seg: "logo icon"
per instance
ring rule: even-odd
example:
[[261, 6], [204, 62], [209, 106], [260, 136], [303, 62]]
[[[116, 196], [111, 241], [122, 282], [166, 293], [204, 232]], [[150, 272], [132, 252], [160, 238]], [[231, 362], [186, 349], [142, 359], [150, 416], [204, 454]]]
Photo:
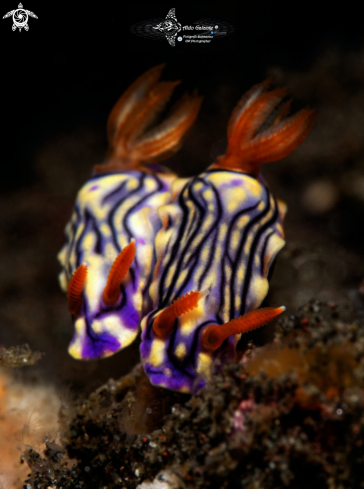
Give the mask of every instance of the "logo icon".
[[[187, 43], [210, 43], [212, 40], [221, 39], [234, 32], [234, 27], [226, 22], [217, 19], [203, 18], [197, 21], [192, 22], [192, 24], [183, 26], [177, 21], [175, 8], [171, 8], [164, 20], [160, 18], [154, 18], [138, 22], [130, 26], [130, 32], [138, 36], [155, 40], [167, 40], [171, 47], [175, 47], [176, 41]], [[183, 30], [183, 36], [177, 34]]]
[[171, 46], [175, 46], [175, 40], [177, 33], [181, 31], [182, 27], [180, 23], [178, 23], [175, 13], [175, 8], [169, 9], [169, 11], [164, 21], [153, 27], [153, 29], [156, 29], [165, 34], [166, 38]]
[[7, 18], [11, 16], [12, 16], [13, 20], [12, 30], [15, 31], [18, 27], [20, 32], [23, 27], [25, 31], [29, 31], [28, 20], [29, 16], [38, 19], [38, 17], [32, 12], [23, 8], [23, 6], [20, 2], [17, 9], [8, 12], [8, 13], [3, 16], [3, 19]]

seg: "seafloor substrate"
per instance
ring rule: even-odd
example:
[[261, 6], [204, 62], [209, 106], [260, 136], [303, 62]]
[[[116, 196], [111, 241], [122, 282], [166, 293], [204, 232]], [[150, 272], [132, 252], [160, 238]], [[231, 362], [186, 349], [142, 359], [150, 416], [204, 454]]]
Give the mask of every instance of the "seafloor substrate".
[[215, 376], [210, 384], [193, 396], [180, 395], [150, 386], [139, 366], [131, 374], [116, 381], [112, 380], [72, 407], [64, 404], [60, 412], [62, 446], [48, 439], [46, 453], [40, 454], [29, 447], [24, 456], [32, 471], [27, 483], [35, 488], [134, 488], [147, 480], [152, 481], [164, 468], [175, 474], [179, 482], [173, 487], [198, 488], [259, 489], [302, 488], [319, 489], [363, 488], [364, 458], [364, 321], [350, 319], [352, 311], [340, 310], [334, 305], [315, 301], [301, 308], [296, 315], [282, 319], [278, 325], [274, 342], [257, 349], [246, 339], [242, 347], [243, 356], [239, 363], [227, 365]]

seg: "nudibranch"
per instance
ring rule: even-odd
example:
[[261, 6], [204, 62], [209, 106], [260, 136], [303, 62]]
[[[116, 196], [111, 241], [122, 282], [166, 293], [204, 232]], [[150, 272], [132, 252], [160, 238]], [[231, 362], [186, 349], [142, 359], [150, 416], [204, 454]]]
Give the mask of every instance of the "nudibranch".
[[202, 174], [192, 179], [178, 179], [173, 182], [171, 201], [159, 209], [162, 226], [156, 237], [157, 264], [150, 291], [154, 309], [142, 320], [142, 340], [140, 349], [143, 366], [152, 384], [182, 392], [195, 392], [207, 382], [215, 365], [233, 358], [236, 345], [242, 334], [266, 324], [282, 313], [285, 308], [259, 308], [268, 291], [268, 274], [277, 253], [284, 246], [283, 219], [286, 205], [272, 195], [260, 174], [260, 164], [278, 160], [290, 154], [308, 135], [316, 116], [314, 111], [306, 108], [287, 118], [290, 102], [285, 102], [286, 89], [269, 90], [270, 79], [255, 86], [243, 96], [231, 116], [228, 126], [228, 144], [226, 154], [222, 156]]
[[166, 105], [174, 89], [179, 82], [159, 82], [163, 64], [149, 70], [134, 82], [121, 97], [112, 110], [107, 125], [109, 149], [105, 164], [94, 167], [94, 173], [78, 193], [72, 216], [65, 230], [67, 241], [58, 256], [63, 268], [59, 278], [61, 286], [67, 294], [74, 327], [74, 335], [69, 347], [69, 353], [76, 359], [90, 359], [108, 356], [129, 345], [136, 337], [140, 328], [140, 319], [152, 308], [148, 290], [155, 265], [154, 239], [161, 225], [156, 209], [169, 201], [172, 182], [177, 175], [158, 164], [178, 150], [186, 133], [196, 118], [202, 101], [196, 94], [183, 96], [168, 115], [157, 125], [153, 125]]

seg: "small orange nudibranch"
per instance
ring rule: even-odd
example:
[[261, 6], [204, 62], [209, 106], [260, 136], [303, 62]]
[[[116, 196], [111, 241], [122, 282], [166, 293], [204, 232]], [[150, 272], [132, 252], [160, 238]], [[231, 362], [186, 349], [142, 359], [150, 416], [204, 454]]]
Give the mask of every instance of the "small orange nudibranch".
[[74, 336], [69, 347], [69, 353], [75, 358], [84, 359], [104, 357], [112, 354], [130, 344], [138, 335], [141, 317], [152, 309], [148, 291], [155, 262], [154, 244], [155, 236], [161, 225], [157, 211], [158, 207], [169, 201], [171, 186], [177, 175], [157, 163], [167, 158], [179, 149], [186, 134], [196, 119], [202, 99], [195, 94], [183, 96], [166, 117], [156, 124], [157, 119], [169, 100], [178, 82], [159, 82], [164, 65], [159, 65], [149, 70], [136, 80], [124, 93], [111, 111], [107, 126], [109, 149], [105, 163], [94, 168], [94, 173], [79, 192], [71, 219], [66, 228], [67, 242], [58, 256], [63, 268], [60, 278], [61, 286], [67, 293], [74, 329]]
[[258, 309], [268, 291], [268, 274], [277, 253], [284, 246], [283, 221], [286, 205], [271, 194], [260, 175], [260, 165], [287, 157], [307, 136], [317, 115], [311, 109], [304, 109], [287, 118], [290, 102], [284, 102], [287, 89], [268, 90], [270, 79], [255, 86], [244, 95], [232, 113], [228, 126], [228, 146], [225, 154], [199, 176], [191, 179], [176, 179], [172, 188], [173, 200], [159, 209], [163, 226], [156, 236], [157, 265], [150, 292], [154, 308], [142, 321], [142, 340], [140, 348], [144, 369], [152, 384], [183, 392], [194, 392], [205, 384], [211, 374], [215, 360], [233, 358], [236, 344], [242, 334], [269, 323], [284, 311], [284, 307]]

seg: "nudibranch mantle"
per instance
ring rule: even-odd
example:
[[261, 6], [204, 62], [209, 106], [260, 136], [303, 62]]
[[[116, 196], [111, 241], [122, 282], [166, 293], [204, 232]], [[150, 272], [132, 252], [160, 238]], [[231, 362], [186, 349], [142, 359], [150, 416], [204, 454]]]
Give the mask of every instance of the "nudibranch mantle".
[[315, 111], [306, 108], [289, 117], [290, 101], [284, 102], [287, 89], [268, 90], [271, 80], [267, 80], [251, 88], [240, 100], [231, 115], [227, 128], [228, 143], [225, 155], [220, 156], [203, 174], [190, 180], [178, 179], [173, 183], [171, 202], [159, 210], [163, 228], [157, 233], [155, 242], [157, 262], [150, 293], [154, 309], [141, 321], [142, 337], [140, 349], [143, 366], [152, 384], [183, 392], [195, 392], [206, 383], [219, 360], [223, 363], [234, 356], [236, 344], [242, 333], [251, 331], [270, 322], [285, 310], [284, 306], [276, 308], [259, 308], [268, 291], [268, 274], [275, 256], [284, 244], [282, 224], [286, 205], [272, 196], [260, 173], [260, 165], [286, 157], [307, 137], [316, 117]]
[[[156, 236], [157, 270], [150, 291], [153, 303], [158, 305], [142, 322], [142, 335], [141, 354], [145, 370], [152, 383], [175, 390], [191, 392], [200, 388], [208, 377], [212, 362], [217, 356], [203, 351], [200, 346], [201, 331], [209, 324], [221, 324], [260, 306], [268, 291], [268, 273], [275, 256], [284, 245], [282, 222], [286, 205], [275, 199], [266, 186], [255, 178], [237, 171], [211, 169], [191, 180], [177, 179], [172, 186], [173, 201], [158, 210], [163, 226]], [[176, 299], [193, 290], [205, 291], [196, 309], [177, 318], [171, 336], [166, 339], [156, 338], [153, 332], [153, 321], [159, 313]], [[226, 340], [224, 354], [231, 357], [240, 335], [234, 335]]]
[[[133, 171], [108, 174], [95, 174], [81, 189], [78, 194], [71, 219], [66, 228], [67, 242], [57, 257], [64, 268], [59, 277], [61, 286], [66, 291], [73, 272], [83, 263], [87, 265], [88, 271], [84, 287], [84, 299], [80, 314], [73, 318], [75, 333], [69, 348], [71, 355], [76, 358], [97, 358], [107, 356], [131, 343], [138, 333], [141, 316], [150, 308], [148, 289], [154, 262], [154, 237], [160, 227], [160, 223], [156, 209], [168, 201], [172, 182], [177, 177], [159, 165], [159, 171], [151, 174], [140, 171]], [[136, 255], [126, 278], [121, 285], [121, 296], [116, 306], [111, 307], [104, 303], [102, 298], [109, 271], [116, 257], [132, 240], [135, 244]]]

